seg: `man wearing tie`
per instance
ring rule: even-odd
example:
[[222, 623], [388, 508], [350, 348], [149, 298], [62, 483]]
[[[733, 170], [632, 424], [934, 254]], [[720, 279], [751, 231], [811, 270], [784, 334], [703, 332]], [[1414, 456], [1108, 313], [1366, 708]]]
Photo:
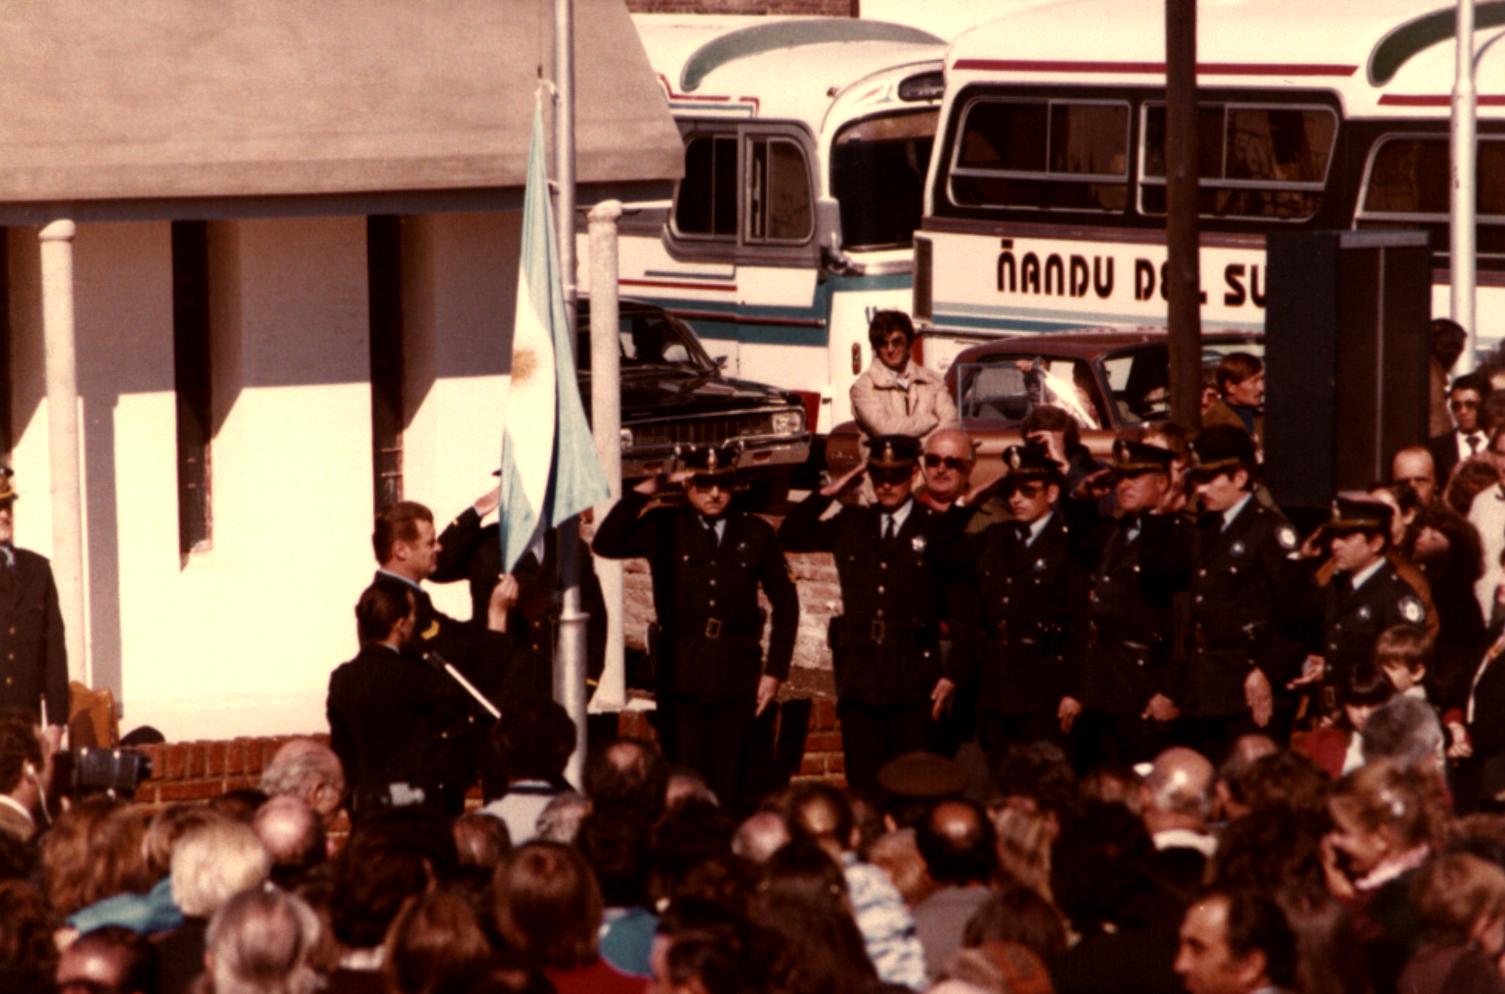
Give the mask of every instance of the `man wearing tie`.
[[[932, 723], [946, 709], [958, 680], [943, 663], [940, 644], [947, 586], [941, 558], [967, 512], [936, 513], [913, 500], [912, 489], [920, 445], [913, 437], [890, 434], [868, 439], [869, 460], [805, 499], [790, 512], [778, 533], [788, 550], [833, 552], [841, 589], [844, 615], [832, 619], [830, 632], [847, 781], [859, 792], [876, 791], [878, 770], [892, 758], [926, 747]], [[877, 501], [867, 506], [846, 506], [828, 520], [821, 518], [839, 494], [856, 485], [865, 467]]]
[[69, 690], [66, 649], [57, 591], [47, 558], [34, 552], [13, 546], [13, 504], [18, 496], [11, 483], [12, 470], [0, 466], [0, 712], [11, 711], [25, 714], [33, 722], [41, 721], [43, 704], [50, 743], [55, 748], [68, 721]]
[[1002, 455], [1007, 470], [999, 489], [1012, 519], [990, 525], [972, 541], [959, 544], [957, 558], [973, 583], [966, 589], [964, 618], [956, 627], [967, 635], [956, 651], [969, 653], [965, 661], [975, 663], [979, 684], [979, 736], [995, 769], [1011, 744], [1063, 739], [1070, 725], [1060, 717], [1060, 706], [1067, 689], [1067, 649], [1072, 632], [1078, 628], [1085, 608], [1087, 575], [1074, 558], [1069, 531], [1056, 506], [1063, 485], [1059, 466], [1040, 445], [1009, 446]]
[[[743, 747], [754, 720], [772, 703], [791, 663], [799, 614], [797, 593], [773, 528], [758, 516], [731, 509], [739, 450], [733, 446], [695, 448], [681, 454], [682, 468], [669, 477], [650, 477], [625, 494], [601, 523], [592, 545], [595, 554], [612, 559], [643, 557], [649, 560], [657, 622], [662, 634], [655, 647], [661, 718], [672, 725], [664, 739], [669, 760], [694, 767], [725, 805], [736, 807], [742, 785]], [[648, 506], [668, 482], [682, 483], [687, 506]], [[772, 624], [766, 665], [760, 646], [765, 617], [757, 602], [760, 586], [772, 607]]]
[[1488, 380], [1478, 373], [1468, 373], [1454, 379], [1449, 390], [1448, 405], [1456, 426], [1455, 430], [1429, 439], [1427, 446], [1433, 457], [1438, 489], [1445, 489], [1453, 470], [1459, 462], [1484, 452], [1488, 435], [1481, 423], [1483, 404], [1490, 391]]

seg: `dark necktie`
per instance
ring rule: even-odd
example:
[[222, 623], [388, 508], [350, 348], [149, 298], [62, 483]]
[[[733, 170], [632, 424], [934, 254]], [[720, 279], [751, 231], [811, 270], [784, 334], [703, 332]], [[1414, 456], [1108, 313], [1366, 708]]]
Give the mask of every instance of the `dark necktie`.
[[1016, 535], [1021, 544], [1028, 544], [1031, 532], [1031, 527], [1027, 524], [1020, 522], [1015, 524]]
[[1471, 433], [1464, 438], [1469, 448], [1470, 455], [1474, 455], [1478, 453], [1481, 440], [1481, 436], [1476, 433]]
[[707, 519], [703, 520], [703, 524], [708, 534], [709, 539], [712, 545], [718, 547], [720, 538], [717, 526], [717, 522]]
[[892, 542], [896, 534], [895, 520], [891, 514], [884, 514], [883, 531], [882, 536], [885, 542]]

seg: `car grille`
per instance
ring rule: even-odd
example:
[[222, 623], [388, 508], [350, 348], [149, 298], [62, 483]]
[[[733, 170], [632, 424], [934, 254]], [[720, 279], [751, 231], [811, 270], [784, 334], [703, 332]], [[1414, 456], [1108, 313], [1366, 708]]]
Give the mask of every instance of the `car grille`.
[[634, 447], [671, 446], [677, 444], [714, 444], [740, 437], [772, 434], [771, 417], [768, 413], [735, 415], [713, 418], [699, 417], [682, 421], [664, 421], [644, 423], [630, 423], [626, 425], [633, 433]]

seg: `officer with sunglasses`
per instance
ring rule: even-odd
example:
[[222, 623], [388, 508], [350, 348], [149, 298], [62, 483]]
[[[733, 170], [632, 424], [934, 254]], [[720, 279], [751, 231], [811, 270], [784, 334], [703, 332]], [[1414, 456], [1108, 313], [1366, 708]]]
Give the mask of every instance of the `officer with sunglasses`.
[[[883, 435], [868, 440], [868, 461], [810, 495], [790, 512], [778, 533], [788, 551], [827, 551], [834, 555], [842, 593], [844, 615], [832, 620], [830, 631], [847, 780], [857, 791], [876, 792], [878, 770], [891, 759], [928, 746], [933, 724], [947, 708], [958, 681], [940, 652], [941, 620], [947, 612], [947, 576], [942, 559], [967, 515], [964, 511], [937, 513], [914, 500], [912, 490], [920, 442], [906, 435]], [[864, 469], [875, 494], [874, 504], [845, 506], [833, 517], [821, 519], [839, 494], [856, 486]]]
[[[592, 543], [595, 554], [614, 559], [641, 557], [649, 559], [657, 621], [661, 634], [656, 647], [661, 716], [670, 726], [664, 739], [668, 758], [697, 770], [725, 805], [736, 807], [742, 786], [743, 746], [755, 718], [771, 704], [791, 664], [799, 613], [797, 593], [773, 528], [760, 517], [731, 508], [739, 449], [731, 445], [695, 447], [681, 454], [682, 468], [671, 475], [651, 477], [624, 495], [602, 522]], [[670, 484], [682, 484], [687, 506], [648, 506]], [[766, 664], [760, 644], [766, 618], [757, 601], [760, 586], [773, 611]]]
[[1046, 740], [1063, 741], [1071, 720], [1062, 714], [1062, 701], [1068, 690], [1068, 649], [1072, 633], [1082, 626], [1089, 574], [1077, 561], [1067, 523], [1057, 507], [1063, 485], [1059, 465], [1039, 446], [1008, 447], [1002, 455], [1006, 470], [998, 488], [1012, 519], [993, 524], [958, 548], [957, 560], [969, 583], [958, 630], [957, 652], [976, 668], [978, 678], [979, 728], [981, 742], [995, 768], [1011, 744]]

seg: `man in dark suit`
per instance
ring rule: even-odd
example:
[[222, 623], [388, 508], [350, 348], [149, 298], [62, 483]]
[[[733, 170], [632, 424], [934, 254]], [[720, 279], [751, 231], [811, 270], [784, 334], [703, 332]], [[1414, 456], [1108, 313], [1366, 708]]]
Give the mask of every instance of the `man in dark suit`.
[[1454, 431], [1432, 437], [1426, 445], [1433, 457], [1436, 480], [1439, 489], [1445, 489], [1447, 482], [1458, 463], [1474, 455], [1484, 453], [1488, 436], [1481, 423], [1484, 402], [1490, 391], [1489, 381], [1479, 373], [1468, 373], [1453, 379], [1448, 395], [1448, 406], [1455, 424]]
[[[507, 630], [513, 641], [513, 653], [496, 701], [503, 709], [527, 699], [553, 699], [553, 661], [557, 638], [560, 590], [557, 533], [551, 530], [546, 533], [541, 547], [542, 561], [533, 549], [524, 554], [511, 574], [518, 581], [519, 595], [511, 611]], [[493, 587], [502, 571], [499, 526], [496, 522], [481, 524], [499, 505], [500, 489], [495, 487], [451, 521], [438, 538], [439, 550], [436, 567], [429, 579], [436, 583], [467, 580], [472, 600], [472, 623], [484, 624]], [[587, 676], [592, 685], [604, 668], [607, 610], [594, 570], [582, 570], [580, 589], [583, 609], [590, 615], [587, 625]]]
[[[1187, 612], [1180, 641], [1188, 663], [1185, 711], [1190, 744], [1217, 762], [1239, 735], [1270, 727], [1276, 716], [1274, 691], [1298, 673], [1304, 654], [1297, 621], [1310, 577], [1299, 557], [1297, 532], [1279, 511], [1262, 504], [1252, 493], [1257, 464], [1253, 439], [1240, 428], [1228, 424], [1205, 428], [1194, 440], [1189, 474], [1204, 512], [1192, 537], [1192, 565]], [[1273, 737], [1282, 742], [1285, 736], [1277, 729]]]
[[[698, 447], [682, 454], [682, 468], [669, 477], [653, 476], [626, 493], [601, 523], [592, 545], [595, 553], [606, 558], [646, 557], [649, 561], [657, 621], [662, 634], [656, 647], [659, 683], [673, 727], [669, 740], [669, 759], [692, 766], [725, 804], [737, 806], [742, 782], [743, 746], [754, 721], [773, 701], [791, 663], [798, 620], [798, 597], [773, 528], [760, 518], [731, 508], [738, 450], [727, 447]], [[650, 501], [662, 491], [666, 482], [682, 483], [687, 506], [649, 508]], [[765, 617], [757, 602], [760, 587], [773, 609], [767, 663], [760, 645]]]
[[34, 552], [13, 546], [13, 505], [18, 495], [11, 485], [12, 471], [0, 467], [0, 711], [22, 712], [34, 721], [41, 721], [43, 704], [49, 742], [55, 748], [68, 721], [69, 693], [66, 647], [57, 591], [47, 558]]
[[375, 582], [362, 593], [355, 610], [361, 652], [353, 659], [337, 668], [330, 677], [326, 708], [331, 733], [330, 744], [344, 768], [351, 791], [351, 809], [357, 817], [405, 795], [414, 799], [420, 790], [425, 800], [453, 807], [456, 793], [462, 806], [467, 783], [447, 782], [456, 765], [443, 762], [443, 733], [464, 722], [470, 706], [463, 690], [450, 677], [403, 649], [411, 642], [418, 615], [412, 588], [389, 578]]
[[995, 768], [1011, 744], [1063, 739], [1059, 715], [1060, 703], [1068, 689], [1067, 656], [1069, 640], [1085, 611], [1087, 573], [1077, 565], [1064, 517], [1056, 509], [1063, 480], [1058, 466], [1041, 447], [1011, 446], [1002, 453], [1007, 470], [999, 489], [1012, 520], [992, 524], [973, 540], [959, 544], [957, 558], [972, 583], [965, 587], [957, 651], [976, 651], [963, 662], [976, 666], [982, 744]]
[[[803, 500], [786, 518], [779, 535], [788, 550], [833, 552], [842, 592], [844, 614], [831, 622], [831, 639], [847, 780], [858, 791], [876, 792], [878, 770], [892, 758], [926, 747], [932, 722], [942, 714], [958, 682], [958, 674], [942, 664], [939, 629], [946, 610], [944, 556], [965, 512], [936, 513], [912, 500], [912, 486], [919, 450], [919, 440], [903, 435], [881, 435], [868, 440], [869, 460]], [[869, 506], [847, 506], [829, 520], [821, 518], [839, 493], [856, 484], [864, 467], [872, 483], [877, 502]]]
[[[520, 591], [515, 577], [501, 574], [491, 590], [485, 624], [459, 621], [438, 611], [420, 584], [434, 573], [440, 549], [430, 509], [417, 502], [400, 501], [378, 513], [373, 532], [373, 549], [379, 565], [373, 583], [398, 583], [413, 594], [416, 612], [415, 623], [403, 649], [419, 659], [435, 657], [451, 663], [485, 696], [494, 702], [506, 679], [513, 644], [507, 633], [508, 619]], [[467, 790], [475, 775], [474, 754], [485, 747], [478, 708], [472, 708], [464, 724], [442, 733], [455, 742], [452, 758], [456, 767], [446, 774], [446, 782], [463, 782]]]

